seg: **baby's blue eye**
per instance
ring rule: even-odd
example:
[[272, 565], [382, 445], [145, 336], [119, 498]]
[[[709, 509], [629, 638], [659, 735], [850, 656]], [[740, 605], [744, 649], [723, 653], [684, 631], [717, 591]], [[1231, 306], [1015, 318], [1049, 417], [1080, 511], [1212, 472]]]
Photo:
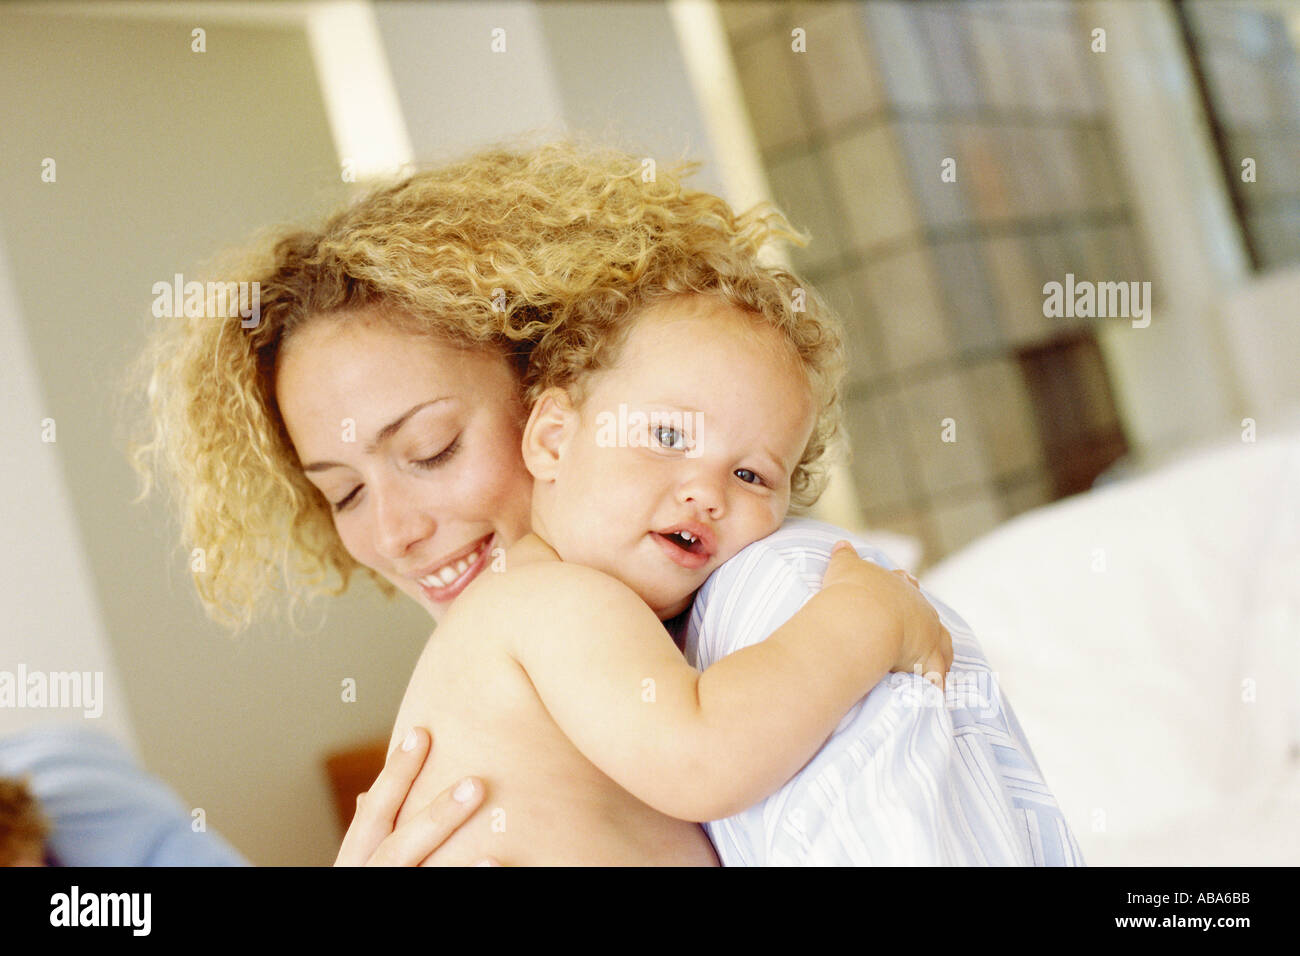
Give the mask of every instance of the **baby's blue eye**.
[[662, 447], [678, 450], [685, 450], [686, 446], [685, 436], [681, 430], [667, 426], [656, 426], [653, 430], [655, 439]]
[[738, 469], [735, 473], [741, 480], [751, 484], [758, 483], [762, 481], [761, 477], [752, 471], [747, 469]]

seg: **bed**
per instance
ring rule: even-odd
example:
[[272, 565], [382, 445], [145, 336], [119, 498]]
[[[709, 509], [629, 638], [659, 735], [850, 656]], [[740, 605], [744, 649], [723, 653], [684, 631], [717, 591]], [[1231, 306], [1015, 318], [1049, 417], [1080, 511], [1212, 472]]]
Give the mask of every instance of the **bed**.
[[1300, 865], [1300, 428], [1291, 425], [1284, 433], [1204, 447], [1146, 473], [1113, 482], [1015, 518], [927, 571], [921, 583], [963, 615], [980, 639], [1090, 865]]

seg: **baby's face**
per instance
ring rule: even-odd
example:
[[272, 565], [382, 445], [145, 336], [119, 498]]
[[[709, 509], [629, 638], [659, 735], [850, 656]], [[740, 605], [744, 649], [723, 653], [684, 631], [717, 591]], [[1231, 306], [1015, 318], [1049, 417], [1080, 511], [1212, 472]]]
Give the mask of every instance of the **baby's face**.
[[599, 569], [631, 586], [663, 620], [682, 612], [711, 572], [743, 548], [778, 529], [789, 508], [791, 475], [805, 449], [815, 423], [815, 411], [805, 373], [779, 334], [727, 303], [703, 295], [671, 299], [637, 315], [617, 365], [587, 379], [583, 404], [569, 413], [552, 481], [539, 480], [534, 497], [534, 527], [564, 559]]

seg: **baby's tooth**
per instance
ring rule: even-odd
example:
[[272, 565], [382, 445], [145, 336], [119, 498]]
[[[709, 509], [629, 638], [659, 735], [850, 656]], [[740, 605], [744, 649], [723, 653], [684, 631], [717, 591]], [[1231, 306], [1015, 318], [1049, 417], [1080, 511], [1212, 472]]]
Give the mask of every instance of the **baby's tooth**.
[[466, 571], [470, 564], [469, 559], [463, 559], [456, 563], [455, 570], [457, 578]]
[[438, 576], [443, 585], [448, 585], [454, 581], [458, 576], [455, 570], [449, 567], [444, 567], [438, 574]]

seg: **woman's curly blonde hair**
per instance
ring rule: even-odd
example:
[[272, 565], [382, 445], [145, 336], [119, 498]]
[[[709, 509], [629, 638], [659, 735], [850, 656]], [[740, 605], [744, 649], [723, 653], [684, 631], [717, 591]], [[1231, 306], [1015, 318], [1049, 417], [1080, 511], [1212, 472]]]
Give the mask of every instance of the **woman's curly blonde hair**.
[[[738, 215], [716, 195], [686, 188], [683, 181], [700, 164], [684, 163], [646, 175], [648, 163], [618, 150], [565, 141], [529, 148], [498, 147], [373, 188], [314, 228], [281, 227], [222, 257], [207, 271], [219, 283], [256, 282], [261, 312], [252, 328], [209, 298], [206, 316], [163, 319], [136, 367], [136, 380], [149, 397], [146, 436], [132, 445], [131, 458], [147, 496], [156, 475], [169, 486], [179, 510], [183, 546], [202, 550], [206, 567], [192, 575], [208, 615], [237, 630], [248, 625], [277, 587], [277, 567], [293, 605], [317, 593], [341, 594], [360, 565], [344, 550], [326, 498], [305, 478], [279, 412], [274, 386], [278, 359], [287, 339], [318, 317], [370, 312], [410, 331], [469, 348], [496, 349], [515, 369], [527, 405], [546, 384], [570, 380], [600, 364], [612, 329], [631, 310], [683, 292], [720, 296], [777, 326], [802, 357], [821, 415], [792, 484], [792, 505], [811, 505], [825, 484], [821, 461], [839, 425], [837, 388], [843, 369], [840, 335], [824, 301], [787, 271], [760, 264], [758, 251], [774, 240], [806, 241], [767, 203]], [[396, 592], [379, 574], [365, 568], [386, 595]]]

